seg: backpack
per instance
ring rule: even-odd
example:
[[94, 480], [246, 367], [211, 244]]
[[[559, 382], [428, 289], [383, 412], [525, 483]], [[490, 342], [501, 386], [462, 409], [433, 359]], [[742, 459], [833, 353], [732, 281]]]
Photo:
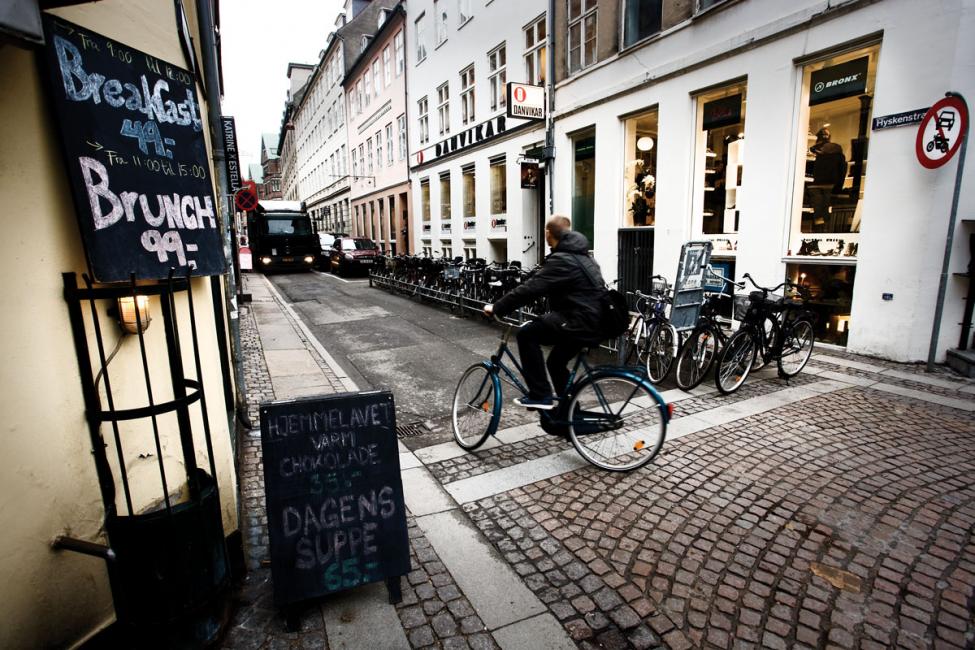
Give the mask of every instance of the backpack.
[[[608, 289], [603, 285], [603, 291], [600, 296], [601, 315], [599, 333], [604, 338], [615, 338], [621, 335], [627, 330], [630, 320], [628, 305], [624, 296], [615, 289]], [[598, 287], [599, 285], [587, 267], [574, 256], [570, 257], [578, 264], [593, 285]]]

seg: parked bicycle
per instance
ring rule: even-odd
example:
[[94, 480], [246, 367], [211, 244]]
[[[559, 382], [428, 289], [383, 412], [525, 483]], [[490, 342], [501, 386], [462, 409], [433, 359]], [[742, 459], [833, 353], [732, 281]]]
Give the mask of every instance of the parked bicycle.
[[[811, 355], [814, 343], [813, 323], [815, 316], [803, 306], [804, 302], [801, 296], [805, 291], [803, 287], [787, 281], [771, 288], [761, 287], [747, 273], [743, 276], [757, 289], [747, 294], [735, 294], [735, 319], [743, 321], [738, 330], [728, 341], [718, 356], [715, 378], [716, 387], [723, 394], [729, 394], [739, 389], [756, 363], [767, 364], [773, 361], [777, 363], [779, 376], [787, 378], [797, 375], [805, 366]], [[794, 290], [799, 296], [783, 296], [774, 293], [783, 288]]]
[[[719, 316], [719, 309], [724, 299], [733, 299], [732, 295], [720, 291], [706, 294], [697, 323], [684, 340], [677, 355], [675, 373], [675, 381], [681, 389], [688, 391], [698, 386], [710, 371], [719, 352], [727, 343], [730, 337], [729, 329], [732, 322]], [[712, 267], [708, 266], [708, 272], [725, 281], [725, 286], [732, 285], [743, 289], [746, 285], [730, 280]]]
[[[556, 409], [540, 412], [543, 428], [548, 432], [565, 430], [577, 451], [589, 462], [600, 468], [613, 471], [625, 471], [639, 468], [652, 460], [661, 449], [673, 408], [667, 404], [643, 375], [621, 367], [592, 367], [587, 360], [588, 348], [584, 348], [577, 356], [566, 386], [562, 390]], [[452, 424], [455, 441], [466, 450], [475, 450], [497, 431], [503, 406], [503, 382], [527, 397], [528, 391], [521, 379], [522, 368], [508, 347], [513, 326], [496, 318], [504, 326], [497, 351], [490, 359], [473, 365], [466, 369], [457, 385], [452, 402]]]
[[636, 298], [636, 315], [628, 330], [621, 339], [619, 357], [623, 366], [643, 366], [651, 382], [660, 383], [668, 374], [672, 366], [676, 351], [678, 336], [667, 315], [667, 307], [671, 304], [672, 298], [669, 294], [671, 288], [664, 276], [654, 275], [651, 279], [651, 294], [644, 294], [638, 290], [632, 293]]

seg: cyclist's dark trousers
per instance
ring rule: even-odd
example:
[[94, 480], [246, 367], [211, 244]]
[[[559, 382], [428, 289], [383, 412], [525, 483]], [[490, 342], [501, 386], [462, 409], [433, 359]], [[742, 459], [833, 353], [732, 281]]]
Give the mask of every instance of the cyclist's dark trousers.
[[[549, 384], [545, 369], [547, 367], [556, 388], [560, 394], [564, 391], [569, 375], [568, 363], [574, 358], [583, 347], [583, 343], [567, 336], [541, 318], [528, 323], [518, 330], [517, 337], [520, 358], [530, 397], [536, 399], [546, 398], [553, 394], [552, 388]], [[553, 345], [546, 363], [541, 347], [543, 345]]]

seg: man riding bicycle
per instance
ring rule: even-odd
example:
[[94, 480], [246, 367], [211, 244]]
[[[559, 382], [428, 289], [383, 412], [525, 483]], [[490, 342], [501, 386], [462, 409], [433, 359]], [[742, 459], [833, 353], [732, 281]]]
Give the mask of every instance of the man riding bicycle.
[[[494, 304], [485, 304], [484, 313], [501, 317], [511, 313], [539, 297], [547, 297], [551, 311], [526, 324], [518, 330], [517, 337], [522, 368], [529, 392], [528, 397], [515, 399], [515, 403], [530, 409], [549, 410], [555, 407], [552, 388], [546, 375], [546, 366], [556, 388], [560, 391], [565, 388], [569, 375], [568, 364], [582, 348], [600, 339], [599, 331], [602, 314], [601, 297], [606, 290], [598, 264], [588, 255], [589, 243], [585, 236], [571, 229], [568, 217], [555, 215], [545, 225], [545, 240], [553, 252], [545, 260], [541, 268], [527, 281], [504, 296]], [[546, 363], [541, 349], [541, 345], [553, 345]]]

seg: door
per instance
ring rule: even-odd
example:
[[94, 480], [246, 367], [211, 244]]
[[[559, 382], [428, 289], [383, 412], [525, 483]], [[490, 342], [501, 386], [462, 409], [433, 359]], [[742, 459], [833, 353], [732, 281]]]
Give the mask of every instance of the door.
[[[651, 286], [651, 277], [653, 273], [653, 262], [654, 228], [621, 228], [618, 232], [618, 290], [623, 293], [639, 290], [645, 293], [649, 293]], [[632, 296], [627, 295], [627, 299], [630, 304], [631, 310], [635, 305], [635, 301]]]

